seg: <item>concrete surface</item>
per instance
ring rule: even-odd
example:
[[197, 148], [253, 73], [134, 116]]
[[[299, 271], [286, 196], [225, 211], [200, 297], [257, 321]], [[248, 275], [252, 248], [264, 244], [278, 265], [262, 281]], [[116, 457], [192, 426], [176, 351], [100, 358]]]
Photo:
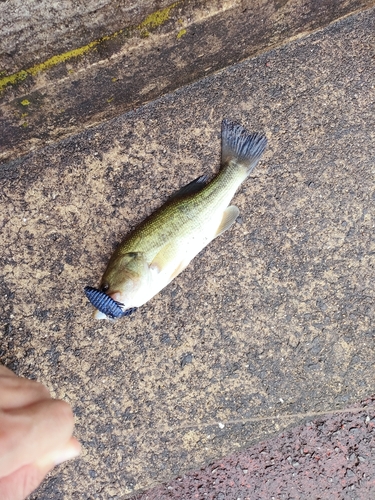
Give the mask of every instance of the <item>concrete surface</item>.
[[[2, 168], [1, 212], [2, 216], [1, 281], [1, 361], [22, 375], [35, 377], [73, 405], [77, 420], [77, 436], [83, 443], [83, 458], [55, 469], [32, 499], [123, 498], [265, 439], [301, 421], [307, 414], [337, 410], [374, 392], [374, 344], [374, 131], [375, 11], [371, 10], [338, 22], [323, 31], [234, 66], [91, 130], [27, 156]], [[270, 141], [262, 164], [234, 198], [242, 214], [234, 228], [210, 245], [179, 278], [132, 317], [113, 323], [94, 322], [83, 292], [84, 285], [96, 285], [114, 247], [123, 235], [163, 202], [175, 189], [202, 174], [218, 171], [220, 121], [224, 117], [238, 120], [252, 130], [265, 131]]]
[[190, 500], [194, 499], [203, 500], [318, 500], [370, 500], [375, 498], [375, 398], [372, 397], [342, 413], [322, 416], [303, 425], [281, 433], [275, 438], [262, 442], [243, 452], [234, 454], [197, 471], [189, 473], [167, 484], [155, 488], [142, 495], [138, 495], [132, 500]]
[[168, 5], [164, 2], [141, 2], [139, 7], [133, 2], [100, 2], [94, 13], [92, 0], [70, 5], [64, 2], [58, 12], [55, 4], [22, 2], [22, 12], [17, 0], [0, 3], [0, 16], [7, 20], [3, 25], [2, 47], [0, 51], [5, 70], [0, 76], [0, 159], [3, 163], [62, 138], [114, 117], [238, 61], [320, 28], [341, 17], [373, 5], [375, 0], [346, 0], [342, 1], [322, 0], [256, 0], [195, 0], [175, 2]]
[[75, 2], [68, 0], [51, 1], [47, 0], [32, 1], [28, 0], [8, 0], [0, 3], [0, 17], [2, 21], [0, 28], [0, 68], [8, 74], [12, 74], [28, 67], [42, 62], [53, 56], [70, 51], [88, 44], [94, 40], [111, 34], [127, 26], [138, 25], [153, 12], [163, 9], [173, 2], [165, 0], [82, 0]]

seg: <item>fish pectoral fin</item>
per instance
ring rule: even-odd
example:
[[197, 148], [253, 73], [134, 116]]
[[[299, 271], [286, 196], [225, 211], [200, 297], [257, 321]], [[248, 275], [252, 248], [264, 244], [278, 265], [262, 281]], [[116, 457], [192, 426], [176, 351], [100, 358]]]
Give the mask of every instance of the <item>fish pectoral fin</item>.
[[223, 216], [220, 224], [217, 230], [216, 235], [217, 236], [221, 235], [224, 232], [231, 227], [239, 215], [239, 211], [238, 207], [232, 205], [227, 207], [223, 213]]
[[166, 266], [175, 258], [176, 252], [179, 250], [172, 243], [168, 243], [163, 246], [155, 256], [149, 266], [151, 270], [159, 273], [163, 271]]
[[168, 199], [171, 200], [178, 198], [182, 198], [189, 195], [197, 193], [203, 189], [207, 184], [208, 178], [208, 176], [204, 175], [202, 175], [188, 184], [179, 189], [178, 191], [171, 195], [172, 196]]
[[179, 245], [175, 242], [171, 242], [163, 247], [154, 258], [150, 265], [150, 269], [155, 271], [158, 273], [166, 272], [165, 276], [168, 276], [168, 282], [172, 281], [172, 280], [186, 268], [190, 261], [185, 259], [181, 255], [181, 249]]

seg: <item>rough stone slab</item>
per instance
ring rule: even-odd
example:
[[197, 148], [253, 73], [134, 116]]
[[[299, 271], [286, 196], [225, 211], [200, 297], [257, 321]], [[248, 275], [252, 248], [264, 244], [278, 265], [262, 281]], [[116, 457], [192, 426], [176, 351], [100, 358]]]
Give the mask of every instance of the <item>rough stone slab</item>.
[[[375, 0], [318, 1], [312, 0], [247, 0], [242, 2], [233, 0], [199, 0], [170, 3], [142, 2], [139, 7], [130, 2], [127, 11], [123, 2], [101, 2], [94, 13], [91, 0], [68, 9], [65, 3], [54, 19], [55, 6], [51, 3], [47, 9], [44, 2], [30, 8], [32, 24], [28, 25], [20, 14], [17, 0], [0, 4], [4, 19], [14, 18], [14, 23], [5, 22], [2, 51], [5, 74], [0, 74], [0, 161], [4, 163], [21, 155], [125, 112], [227, 66], [324, 26], [341, 17], [373, 5]], [[39, 17], [33, 9], [39, 8], [43, 13], [34, 27], [34, 19]], [[150, 12], [151, 7], [160, 9]], [[82, 5], [87, 6], [86, 15]]]
[[190, 472], [172, 481], [135, 496], [134, 500], [183, 500], [198, 499], [217, 500], [300, 499], [306, 500], [327, 499], [351, 500], [356, 499], [367, 500], [375, 498], [375, 397], [373, 396], [339, 413], [316, 416], [314, 420], [280, 433], [279, 435], [240, 452], [231, 455], [210, 464], [204, 468]]
[[[233, 67], [79, 135], [24, 157], [2, 170], [1, 212], [1, 360], [22, 375], [35, 377], [73, 405], [77, 420], [77, 436], [83, 443], [83, 458], [56, 469], [32, 498], [106, 499], [123, 498], [258, 441], [302, 420], [308, 414], [339, 409], [374, 392], [374, 202], [375, 128], [374, 73], [375, 11], [371, 10], [338, 22], [325, 30]], [[265, 131], [270, 143], [263, 162], [234, 198], [242, 214], [239, 222], [202, 252], [179, 278], [132, 317], [113, 323], [94, 322], [83, 292], [84, 284], [96, 285], [111, 253], [120, 238], [163, 202], [175, 190], [201, 174], [217, 172], [220, 150], [220, 123], [223, 116], [239, 120], [251, 130]]]
[[73, 2], [69, 0], [40, 0], [36, 2], [32, 0], [8, 0], [0, 3], [0, 68], [8, 74], [12, 74], [26, 68], [39, 64], [52, 57], [84, 46], [96, 39], [110, 35], [127, 26], [137, 26], [152, 13], [165, 8], [173, 2], [169, 0], [84, 0]]

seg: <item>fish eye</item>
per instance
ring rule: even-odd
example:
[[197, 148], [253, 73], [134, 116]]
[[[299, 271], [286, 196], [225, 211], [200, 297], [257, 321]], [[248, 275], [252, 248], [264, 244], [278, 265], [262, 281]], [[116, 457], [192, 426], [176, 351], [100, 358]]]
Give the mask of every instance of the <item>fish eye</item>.
[[100, 289], [103, 293], [104, 292], [108, 291], [109, 288], [109, 284], [107, 283], [105, 283], [101, 285]]

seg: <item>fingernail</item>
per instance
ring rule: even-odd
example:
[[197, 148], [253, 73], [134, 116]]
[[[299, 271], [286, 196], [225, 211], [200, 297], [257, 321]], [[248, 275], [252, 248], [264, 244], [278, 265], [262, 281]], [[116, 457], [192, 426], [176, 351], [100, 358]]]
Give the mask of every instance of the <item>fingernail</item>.
[[68, 446], [56, 453], [54, 457], [53, 456], [53, 461], [55, 466], [72, 459], [78, 457], [80, 454], [80, 447], [75, 444], [69, 444]]
[[50, 466], [56, 466], [64, 462], [75, 458], [80, 455], [80, 450], [81, 448], [79, 442], [75, 440], [70, 442], [63, 448], [59, 450], [54, 451], [45, 456], [41, 459], [36, 462], [36, 465], [43, 468]]

